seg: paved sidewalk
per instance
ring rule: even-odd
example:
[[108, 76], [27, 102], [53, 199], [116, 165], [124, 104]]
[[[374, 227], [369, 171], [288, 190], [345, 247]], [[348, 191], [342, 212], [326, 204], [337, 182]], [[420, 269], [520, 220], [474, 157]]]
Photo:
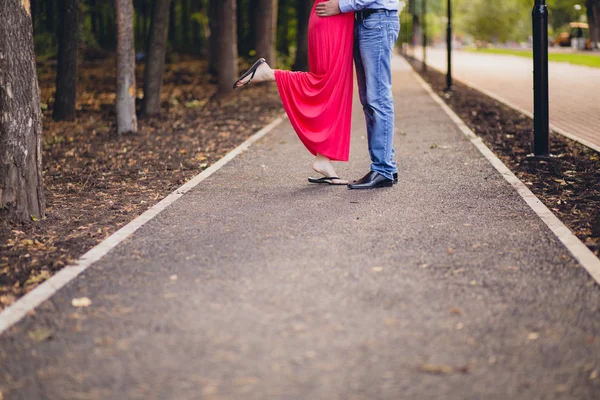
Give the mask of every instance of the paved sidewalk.
[[[598, 399], [600, 395], [600, 290], [545, 226], [424, 91], [404, 62], [397, 58], [394, 80], [397, 106], [400, 183], [393, 188], [366, 192], [306, 184], [311, 159], [287, 122], [179, 200], [0, 338], [0, 388], [5, 400], [22, 399], [294, 399], [320, 400], [379, 399]], [[366, 172], [368, 162], [363, 121], [356, 104], [351, 162], [338, 168], [342, 177], [357, 178]], [[72, 308], [71, 299], [87, 296], [94, 302], [88, 309]]]
[[[600, 147], [600, 69], [557, 62], [549, 62], [550, 103], [550, 122], [564, 131]], [[508, 55], [486, 54], [479, 54], [461, 51], [455, 51], [453, 61], [453, 72], [456, 78], [463, 82], [488, 91], [529, 112], [533, 113], [533, 79], [532, 75], [533, 65], [531, 59]], [[447, 71], [446, 51], [442, 49], [427, 49], [428, 64], [441, 71]], [[422, 60], [422, 49], [416, 49], [415, 56]]]

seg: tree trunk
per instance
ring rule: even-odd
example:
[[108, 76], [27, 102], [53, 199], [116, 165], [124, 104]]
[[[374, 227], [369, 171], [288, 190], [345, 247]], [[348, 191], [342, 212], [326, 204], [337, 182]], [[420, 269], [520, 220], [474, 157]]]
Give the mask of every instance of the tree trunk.
[[597, 48], [598, 44], [600, 41], [600, 0], [588, 0], [586, 5], [589, 27], [590, 39], [592, 44], [592, 48]]
[[308, 23], [314, 0], [299, 0], [299, 4], [297, 10], [297, 21], [298, 19], [297, 28], [296, 45], [297, 50], [295, 62], [292, 68], [297, 71], [307, 71], [309, 67], [308, 58]]
[[209, 43], [209, 66], [208, 71], [211, 75], [216, 76], [219, 70], [218, 66], [219, 50], [219, 40], [218, 36], [219, 30], [219, 20], [218, 22], [219, 9], [222, 5], [221, 4], [221, 0], [210, 0], [209, 7], [209, 28], [210, 32]]
[[290, 19], [289, 10], [289, 0], [281, 0], [278, 8], [277, 27], [277, 51], [289, 57], [289, 50], [290, 44], [288, 38], [289, 23]]
[[182, 49], [185, 51], [189, 51], [190, 47], [190, 15], [189, 0], [181, 0], [181, 20], [182, 42]]
[[46, 2], [45, 17], [46, 28], [46, 32], [50, 33], [54, 33], [55, 12], [54, 14], [55, 7], [54, 6], [55, 2], [53, 1], [47, 0]]
[[158, 114], [160, 111], [161, 93], [164, 69], [170, 5], [171, 0], [156, 0], [151, 21], [150, 36], [148, 44], [145, 73], [144, 76], [144, 98], [142, 106], [142, 115], [147, 116]]
[[217, 38], [217, 60], [218, 70], [217, 74], [218, 84], [218, 95], [229, 93], [233, 90], [233, 84], [238, 75], [237, 55], [236, 10], [236, 0], [218, 0], [217, 19], [218, 23]]
[[133, 22], [133, 9], [132, 0], [114, 0], [115, 4], [117, 31], [117, 84], [116, 109], [118, 133], [137, 132], [137, 119], [135, 111], [136, 86], [135, 75], [135, 56]]
[[90, 15], [90, 19], [91, 31], [93, 35], [97, 42], [98, 36], [98, 12], [96, 6], [96, 0], [89, 0]]
[[169, 16], [168, 39], [170, 44], [173, 48], [177, 48], [176, 32], [175, 28], [176, 24], [176, 20], [175, 5], [176, 0], [172, 0], [171, 2]]
[[18, 0], [4, 0], [0, 12], [0, 88], [0, 144], [0, 213], [10, 220], [27, 221], [33, 216], [40, 218], [44, 216], [45, 204], [43, 191], [41, 150], [42, 136], [40, 93], [36, 71], [32, 25], [29, 2]]
[[106, 26], [105, 21], [104, 12], [98, 12], [97, 16], [98, 20], [98, 29], [97, 40], [101, 47], [104, 47], [106, 43]]
[[36, 26], [36, 17], [38, 12], [37, 7], [37, 2], [36, 0], [32, 0], [30, 4], [31, 4], [31, 12], [32, 28], [35, 36]]
[[271, 67], [274, 68], [276, 64], [276, 35], [277, 7], [278, 3], [277, 0], [258, 0], [258, 9], [260, 12], [256, 14], [258, 19], [256, 25], [257, 30], [256, 41], [256, 48], [257, 56], [265, 58]]
[[66, 120], [71, 121], [75, 119], [76, 109], [76, 95], [78, 72], [78, 59], [79, 27], [80, 9], [79, 0], [59, 0], [59, 42], [56, 82], [56, 89], [53, 113], [53, 119], [56, 121]]

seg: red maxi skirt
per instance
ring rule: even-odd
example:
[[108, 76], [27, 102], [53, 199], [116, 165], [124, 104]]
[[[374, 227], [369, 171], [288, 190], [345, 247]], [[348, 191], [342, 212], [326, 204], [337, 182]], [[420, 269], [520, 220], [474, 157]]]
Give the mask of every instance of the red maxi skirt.
[[317, 0], [311, 13], [308, 30], [308, 51], [310, 72], [275, 71], [275, 76], [282, 103], [291, 123], [302, 142], [313, 155], [320, 154], [337, 161], [349, 161], [353, 87], [353, 65], [354, 13], [347, 13], [321, 18], [315, 14], [316, 5], [327, 0]]

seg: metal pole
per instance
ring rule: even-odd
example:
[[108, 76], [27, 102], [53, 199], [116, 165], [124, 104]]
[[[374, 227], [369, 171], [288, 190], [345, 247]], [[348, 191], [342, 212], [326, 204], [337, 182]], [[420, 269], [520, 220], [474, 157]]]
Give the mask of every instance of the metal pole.
[[534, 69], [534, 156], [549, 156], [549, 94], [548, 71], [548, 11], [545, 0], [535, 0], [535, 4], [532, 12], [533, 24], [533, 47]]
[[423, 72], [427, 70], [427, 55], [426, 51], [427, 43], [427, 25], [426, 21], [427, 9], [427, 0], [422, 0], [422, 8], [421, 10], [422, 14], [421, 18], [422, 38], [422, 47], [423, 53], [422, 68]]
[[446, 90], [448, 91], [452, 90], [453, 83], [452, 78], [452, 7], [451, 0], [447, 0], [447, 16], [448, 20], [447, 25], [447, 67], [446, 86]]

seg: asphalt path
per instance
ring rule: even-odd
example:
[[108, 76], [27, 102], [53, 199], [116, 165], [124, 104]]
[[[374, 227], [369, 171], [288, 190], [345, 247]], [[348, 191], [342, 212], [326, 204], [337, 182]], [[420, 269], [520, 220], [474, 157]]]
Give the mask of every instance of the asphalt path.
[[[600, 69], [559, 62], [549, 62], [549, 88], [550, 122], [558, 128], [595, 146], [600, 148], [600, 74]], [[533, 59], [510, 55], [484, 54], [456, 50], [453, 54], [453, 75], [461, 81], [489, 92], [529, 113], [533, 113]], [[427, 48], [427, 61], [429, 65], [443, 72], [447, 71], [446, 50]], [[422, 49], [415, 49], [415, 57], [422, 59]]]
[[[600, 289], [496, 170], [478, 152], [420, 86], [407, 65], [397, 58], [394, 75], [400, 183], [392, 188], [373, 191], [350, 191], [343, 187], [308, 185], [311, 158], [286, 122], [153, 219], [0, 338], [0, 390], [6, 399], [395, 399], [600, 399]], [[364, 124], [359, 105], [355, 103], [351, 161], [337, 168], [343, 178], [357, 179], [367, 172], [368, 164]], [[93, 303], [87, 308], [74, 307], [71, 300], [86, 297]]]

